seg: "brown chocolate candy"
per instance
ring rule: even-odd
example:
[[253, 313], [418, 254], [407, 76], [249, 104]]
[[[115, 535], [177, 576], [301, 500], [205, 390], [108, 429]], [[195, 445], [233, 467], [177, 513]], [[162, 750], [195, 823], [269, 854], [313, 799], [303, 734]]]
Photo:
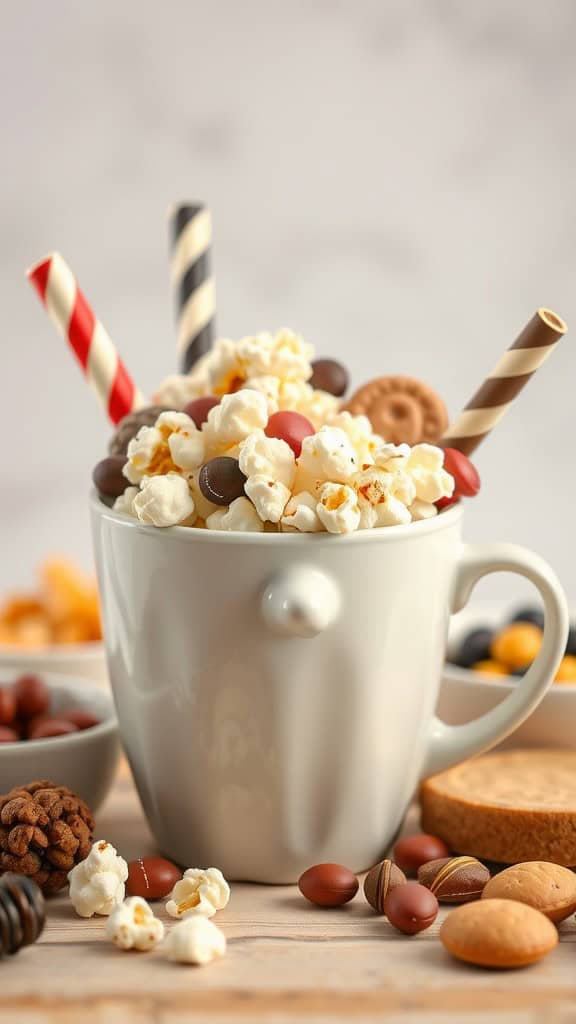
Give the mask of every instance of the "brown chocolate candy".
[[442, 858], [431, 861], [421, 866], [418, 870], [418, 881], [429, 889], [435, 895], [439, 902], [448, 903], [463, 903], [472, 901], [480, 898], [485, 887], [490, 878], [490, 870], [476, 858], [464, 856], [451, 858]]
[[366, 415], [371, 422], [374, 432], [382, 436], [385, 442], [397, 444], [404, 442], [412, 445], [423, 442], [437, 443], [448, 427], [448, 415], [444, 403], [435, 391], [422, 382], [413, 378], [400, 376], [387, 376], [372, 380], [356, 391], [345, 407], [350, 413]]
[[311, 867], [302, 874], [298, 882], [298, 886], [301, 892], [310, 902], [323, 907], [334, 907], [343, 905], [353, 899], [357, 892], [359, 887], [358, 879], [354, 873], [344, 866], [333, 863], [323, 863]]
[[348, 387], [349, 381], [349, 374], [345, 367], [337, 361], [330, 359], [318, 359], [311, 363], [313, 372], [309, 382], [313, 388], [322, 390], [338, 397], [343, 396]]
[[390, 892], [385, 902], [385, 915], [393, 926], [406, 934], [415, 934], [426, 929], [431, 926], [438, 914], [439, 906], [436, 897], [425, 887], [416, 882], [408, 882], [404, 885], [397, 886]]
[[220, 398], [213, 396], [204, 396], [193, 400], [186, 405], [183, 410], [194, 422], [196, 426], [200, 429], [206, 420], [211, 409], [220, 404]]
[[364, 894], [367, 901], [377, 913], [384, 914], [384, 906], [387, 896], [395, 887], [406, 883], [406, 877], [402, 871], [392, 860], [387, 859], [374, 866], [366, 877], [364, 883]]
[[426, 832], [402, 838], [396, 843], [393, 853], [396, 864], [407, 874], [415, 874], [421, 865], [433, 860], [449, 856], [450, 851], [443, 840]]
[[93, 727], [100, 724], [100, 719], [90, 712], [82, 708], [75, 708], [59, 712], [59, 718], [71, 723], [75, 725], [77, 729], [82, 731]]
[[14, 684], [13, 691], [17, 706], [17, 714], [20, 718], [27, 719], [44, 714], [48, 709], [50, 701], [48, 686], [37, 676], [21, 676]]
[[0, 724], [5, 725], [11, 725], [16, 715], [16, 698], [13, 690], [7, 686], [0, 688]]
[[28, 733], [28, 740], [37, 740], [67, 735], [78, 731], [78, 727], [70, 721], [55, 718], [41, 717], [36, 721], [32, 721]]
[[244, 494], [244, 485], [247, 478], [241, 470], [236, 459], [226, 456], [221, 456], [212, 459], [203, 465], [199, 474], [198, 484], [203, 495], [214, 504], [221, 506], [227, 506], [233, 501]]
[[122, 418], [118, 424], [115, 433], [110, 441], [108, 449], [110, 455], [126, 455], [129, 442], [134, 438], [142, 426], [153, 426], [161, 412], [171, 411], [169, 407], [158, 405], [151, 405], [135, 411]]
[[11, 727], [4, 725], [0, 725], [0, 743], [14, 742], [18, 742], [20, 739], [19, 733]]
[[129, 485], [129, 482], [123, 474], [123, 468], [127, 461], [126, 456], [120, 455], [113, 455], [101, 460], [94, 468], [92, 475], [92, 480], [100, 495], [107, 497], [116, 498], [123, 494], [126, 489]]
[[182, 878], [182, 870], [171, 862], [161, 857], [146, 857], [131, 861], [128, 865], [128, 877], [126, 885], [128, 894], [132, 896], [139, 896], [147, 900], [161, 899], [169, 895], [177, 881]]

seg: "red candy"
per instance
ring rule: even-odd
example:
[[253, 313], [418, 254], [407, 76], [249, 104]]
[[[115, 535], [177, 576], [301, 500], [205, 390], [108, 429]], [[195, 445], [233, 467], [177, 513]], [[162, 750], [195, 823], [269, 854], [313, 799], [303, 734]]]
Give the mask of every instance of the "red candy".
[[394, 861], [406, 874], [416, 874], [419, 867], [432, 860], [448, 857], [450, 852], [445, 842], [438, 837], [424, 833], [420, 833], [400, 839], [396, 844], [393, 851]]
[[148, 900], [160, 899], [169, 895], [177, 881], [182, 878], [182, 871], [175, 864], [161, 857], [145, 857], [129, 862], [128, 867], [128, 877], [126, 885], [128, 893], [132, 896], [139, 896]]
[[220, 399], [214, 396], [207, 396], [194, 399], [185, 406], [183, 411], [191, 418], [199, 429], [206, 420], [211, 409], [220, 404]]
[[16, 715], [16, 698], [12, 689], [5, 687], [0, 689], [0, 724], [5, 725], [10, 725], [13, 721]]
[[32, 724], [28, 734], [28, 740], [36, 740], [70, 734], [78, 731], [77, 726], [68, 721], [52, 718], [42, 718]]
[[38, 676], [22, 676], [14, 684], [13, 691], [17, 705], [17, 712], [19, 717], [27, 719], [44, 714], [48, 709], [50, 700], [48, 687]]
[[478, 494], [481, 484], [480, 477], [473, 463], [459, 450], [447, 447], [444, 451], [444, 469], [454, 477], [455, 483], [455, 489], [453, 498], [447, 501], [451, 501], [459, 497], [472, 497]]
[[280, 411], [271, 415], [264, 433], [269, 437], [282, 439], [291, 447], [297, 459], [300, 455], [303, 439], [315, 433], [314, 427], [306, 417], [297, 412], [285, 411]]

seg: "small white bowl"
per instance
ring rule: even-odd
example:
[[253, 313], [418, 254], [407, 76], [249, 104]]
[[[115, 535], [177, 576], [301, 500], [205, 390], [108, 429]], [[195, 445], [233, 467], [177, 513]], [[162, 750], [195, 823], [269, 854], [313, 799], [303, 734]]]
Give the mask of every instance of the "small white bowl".
[[99, 642], [68, 645], [52, 645], [36, 648], [31, 648], [0, 646], [0, 674], [14, 673], [23, 674], [33, 673], [42, 676], [46, 674], [55, 674], [72, 677], [81, 683], [86, 680], [104, 687], [109, 687], [104, 644]]
[[[447, 663], [444, 670], [437, 709], [438, 716], [449, 724], [462, 724], [475, 718], [494, 707], [518, 687], [522, 685], [523, 677], [507, 676], [486, 676], [468, 669]], [[540, 704], [523, 724], [500, 745], [500, 749], [539, 747], [576, 749], [576, 683], [552, 683]], [[476, 609], [465, 610], [455, 618], [450, 633], [448, 648], [450, 654], [456, 651], [460, 639], [471, 629], [485, 625], [496, 628], [502, 625], [502, 612], [491, 608], [484, 613]]]
[[[114, 781], [120, 750], [117, 721], [111, 696], [99, 689], [82, 682], [42, 674], [51, 692], [50, 716], [57, 717], [59, 711], [75, 708], [87, 710], [100, 720], [100, 725], [63, 736], [43, 739], [0, 744], [0, 792], [5, 793], [14, 787], [40, 779], [46, 779], [68, 787], [84, 799], [93, 812], [99, 808]], [[0, 685], [10, 685], [19, 675], [1, 672]]]

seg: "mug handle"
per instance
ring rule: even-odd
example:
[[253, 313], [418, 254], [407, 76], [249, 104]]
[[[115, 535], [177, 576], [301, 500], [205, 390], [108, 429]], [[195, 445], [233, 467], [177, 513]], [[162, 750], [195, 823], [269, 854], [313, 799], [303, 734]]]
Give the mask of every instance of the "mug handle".
[[540, 701], [553, 679], [564, 653], [569, 629], [569, 616], [565, 597], [557, 577], [543, 559], [526, 549], [512, 544], [490, 544], [486, 545], [464, 545], [457, 570], [452, 600], [451, 613], [459, 612], [467, 602], [474, 586], [484, 576], [493, 572], [514, 572], [530, 580], [539, 591], [544, 604], [545, 618], [542, 646], [537, 657], [512, 694], [494, 708], [469, 723], [458, 725], [447, 725], [435, 716], [432, 722], [427, 756], [421, 774], [421, 778], [437, 773], [474, 755], [484, 752], [502, 740], [527, 718]]

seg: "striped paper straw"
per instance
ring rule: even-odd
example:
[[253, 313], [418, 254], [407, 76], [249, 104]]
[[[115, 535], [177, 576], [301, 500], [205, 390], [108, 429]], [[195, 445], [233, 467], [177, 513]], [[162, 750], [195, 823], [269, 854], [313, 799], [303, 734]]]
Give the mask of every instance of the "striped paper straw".
[[567, 327], [563, 320], [553, 312], [545, 308], [540, 308], [512, 345], [505, 353], [476, 393], [456, 419], [449, 427], [441, 442], [443, 446], [455, 448], [467, 455], [471, 454], [492, 430], [503, 416], [534, 374], [554, 350], [559, 339], [566, 333]]
[[171, 277], [176, 303], [178, 349], [182, 370], [186, 374], [200, 357], [209, 351], [213, 342], [215, 323], [215, 286], [210, 267], [212, 232], [210, 211], [201, 203], [191, 204], [177, 204], [169, 213], [172, 252], [171, 265]]
[[147, 404], [142, 394], [135, 386], [105, 329], [95, 316], [70, 269], [60, 254], [53, 253], [27, 271], [27, 276], [36, 289], [45, 308], [60, 333], [69, 343], [89, 383], [95, 391], [112, 422], [116, 424], [126, 415]]

